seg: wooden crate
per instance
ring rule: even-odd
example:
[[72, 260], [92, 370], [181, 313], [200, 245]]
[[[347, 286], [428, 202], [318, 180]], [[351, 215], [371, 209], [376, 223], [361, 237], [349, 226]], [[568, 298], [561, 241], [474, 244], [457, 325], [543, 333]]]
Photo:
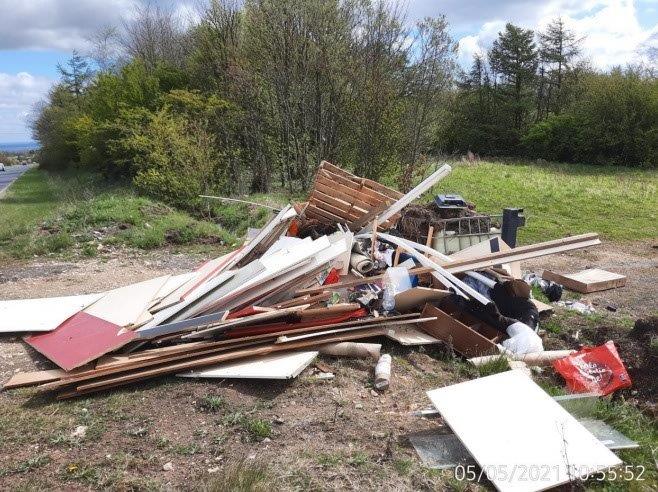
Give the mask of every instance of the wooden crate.
[[[379, 211], [383, 211], [404, 195], [375, 181], [356, 176], [324, 160], [318, 168], [305, 212], [306, 216], [326, 224], [333, 224], [337, 223], [346, 224], [352, 229], [360, 226], [364, 219], [372, 220]], [[398, 213], [388, 221], [381, 224], [382, 228], [391, 228], [399, 218]]]

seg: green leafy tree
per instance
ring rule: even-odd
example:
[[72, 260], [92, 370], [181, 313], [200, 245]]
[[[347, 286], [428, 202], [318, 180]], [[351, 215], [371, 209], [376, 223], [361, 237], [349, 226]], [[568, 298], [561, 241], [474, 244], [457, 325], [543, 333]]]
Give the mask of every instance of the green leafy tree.
[[508, 23], [504, 31], [500, 32], [489, 53], [490, 64], [496, 80], [501, 103], [500, 110], [504, 112], [509, 112], [511, 116], [510, 123], [516, 134], [509, 143], [513, 144], [519, 137], [527, 122], [528, 116], [533, 107], [534, 84], [538, 62], [538, 56], [534, 39], [534, 32]]

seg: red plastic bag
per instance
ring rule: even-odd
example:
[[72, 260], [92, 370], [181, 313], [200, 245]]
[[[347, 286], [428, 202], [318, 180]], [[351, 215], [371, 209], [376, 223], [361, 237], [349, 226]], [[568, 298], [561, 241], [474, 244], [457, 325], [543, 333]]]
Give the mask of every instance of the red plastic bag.
[[579, 351], [567, 357], [554, 362], [553, 366], [557, 372], [563, 376], [566, 381], [568, 389], [573, 393], [592, 392], [601, 396], [609, 394], [618, 389], [631, 387], [631, 381], [627, 371], [612, 341], [608, 341], [603, 345], [596, 347], [584, 347]]

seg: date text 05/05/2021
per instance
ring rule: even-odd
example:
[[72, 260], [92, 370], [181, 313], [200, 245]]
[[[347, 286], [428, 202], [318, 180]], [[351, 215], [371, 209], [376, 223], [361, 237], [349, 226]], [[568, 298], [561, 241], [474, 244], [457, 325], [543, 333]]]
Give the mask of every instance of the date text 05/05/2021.
[[484, 479], [491, 481], [552, 481], [556, 478], [560, 478], [560, 474], [565, 474], [565, 479], [570, 480], [581, 477], [589, 477], [598, 481], [642, 481], [645, 470], [645, 466], [626, 465], [622, 467], [599, 470], [599, 468], [575, 466], [570, 465], [565, 467], [556, 465], [491, 465], [481, 468], [476, 465], [457, 465], [454, 470], [455, 478], [459, 481], [474, 481], [479, 482]]

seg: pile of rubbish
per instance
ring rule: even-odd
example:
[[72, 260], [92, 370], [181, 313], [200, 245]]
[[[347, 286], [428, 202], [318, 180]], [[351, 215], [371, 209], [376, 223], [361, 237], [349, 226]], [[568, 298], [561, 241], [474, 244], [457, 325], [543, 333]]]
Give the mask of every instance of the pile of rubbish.
[[[552, 480], [528, 482], [518, 490], [544, 489], [621, 463], [618, 458], [574, 417], [546, 394], [528, 376], [530, 366], [554, 365], [573, 391], [602, 395], [631, 384], [613, 344], [580, 351], [545, 351], [538, 332], [540, 312], [552, 308], [532, 298], [532, 283], [558, 300], [563, 289], [551, 279], [521, 277], [520, 261], [601, 244], [597, 234], [585, 234], [514, 248], [502, 241], [499, 220], [474, 212], [475, 207], [457, 195], [442, 195], [427, 206], [411, 204], [452, 170], [445, 164], [406, 195], [325, 162], [319, 166], [308, 201], [285, 206], [260, 230], [253, 233], [240, 248], [181, 275], [168, 275], [96, 294], [0, 302], [0, 332], [29, 332], [24, 341], [60, 368], [15, 374], [3, 387], [7, 389], [29, 386], [56, 393], [57, 399], [72, 398], [170, 374], [186, 377], [283, 379], [296, 377], [319, 353], [373, 359], [376, 390], [385, 391], [391, 379], [391, 359], [378, 344], [357, 342], [384, 336], [404, 345], [444, 344], [477, 366], [505, 357], [514, 371], [430, 391], [430, 399], [464, 446], [481, 467], [504, 465], [546, 466]], [[569, 440], [555, 431], [556, 422], [564, 424]], [[513, 426], [491, 426], [491, 420], [514, 422]], [[469, 220], [477, 224], [477, 232], [458, 221]], [[507, 483], [488, 477], [502, 491]], [[458, 241], [447, 248], [445, 238]], [[444, 247], [434, 247], [440, 237]], [[490, 434], [497, 428], [503, 435]]]

